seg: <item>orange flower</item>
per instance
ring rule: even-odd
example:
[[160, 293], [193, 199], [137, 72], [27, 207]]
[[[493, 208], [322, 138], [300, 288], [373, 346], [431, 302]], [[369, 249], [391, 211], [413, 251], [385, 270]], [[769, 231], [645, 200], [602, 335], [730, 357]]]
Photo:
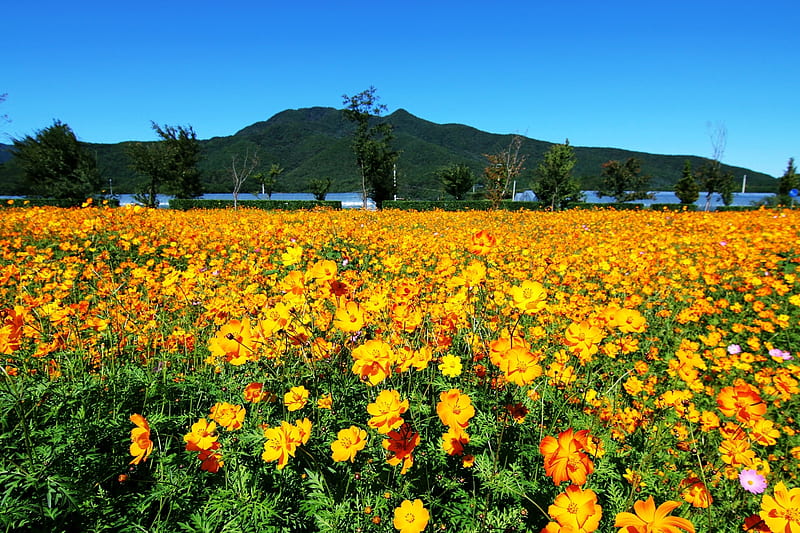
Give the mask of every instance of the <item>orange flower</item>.
[[216, 429], [216, 422], [208, 422], [204, 417], [192, 425], [191, 431], [183, 437], [186, 444], [186, 449], [190, 451], [198, 451], [211, 449], [213, 445], [217, 440]]
[[369, 427], [375, 429], [380, 433], [387, 434], [393, 429], [400, 427], [403, 423], [402, 414], [406, 412], [409, 406], [408, 400], [401, 401], [399, 392], [395, 390], [383, 390], [379, 394], [374, 403], [367, 404], [367, 411], [372, 417], [368, 422]]
[[522, 386], [529, 385], [538, 377], [542, 375], [542, 369], [538, 362], [538, 358], [525, 347], [518, 344], [501, 355], [499, 367], [503, 372], [506, 379], [510, 382]]
[[264, 430], [264, 435], [267, 440], [264, 444], [264, 451], [262, 454], [262, 459], [267, 462], [278, 461], [277, 469], [282, 469], [288, 462], [289, 457], [294, 457], [297, 448], [301, 441], [301, 435], [298, 427], [283, 421], [280, 427], [271, 427]]
[[348, 301], [345, 305], [337, 308], [333, 322], [334, 326], [347, 333], [353, 333], [361, 330], [364, 326], [364, 315], [358, 304], [353, 301]]
[[551, 477], [556, 485], [568, 480], [577, 485], [582, 485], [586, 482], [587, 476], [594, 471], [594, 464], [583, 451], [586, 449], [587, 441], [589, 434], [588, 430], [581, 430], [575, 433], [572, 428], [560, 433], [557, 439], [551, 436], [544, 437], [540, 444], [540, 451], [544, 457], [546, 475]]
[[486, 230], [481, 230], [473, 235], [467, 249], [469, 252], [477, 255], [487, 255], [491, 249], [496, 246], [496, 238]]
[[225, 402], [219, 403], [218, 401], [212, 408], [209, 417], [220, 425], [224, 427], [228, 430], [237, 430], [241, 428], [246, 414], [246, 410], [242, 406], [230, 404]]
[[726, 416], [735, 416], [739, 421], [744, 422], [761, 417], [767, 412], [767, 407], [760, 396], [757, 389], [753, 386], [745, 382], [741, 382], [733, 386], [724, 387], [719, 393], [717, 397], [717, 404], [721, 412]]
[[352, 371], [360, 376], [363, 381], [368, 381], [372, 386], [376, 385], [385, 379], [391, 372], [391, 367], [395, 358], [390, 345], [380, 340], [372, 339], [352, 350], [351, 354], [354, 360]]
[[464, 446], [469, 443], [469, 435], [464, 430], [451, 428], [442, 435], [442, 446], [444, 451], [449, 455], [462, 455], [464, 451]]
[[415, 499], [414, 501], [404, 500], [399, 507], [395, 509], [394, 516], [393, 525], [401, 533], [421, 533], [426, 527], [429, 520], [429, 514], [428, 510], [424, 508], [423, 502], [419, 499]]
[[211, 448], [207, 450], [200, 450], [198, 454], [198, 458], [201, 462], [201, 470], [207, 471], [215, 474], [224, 465], [224, 461], [222, 459], [222, 455], [216, 451], [220, 448], [219, 442], [214, 442]]
[[555, 499], [553, 505], [548, 506], [548, 514], [562, 527], [572, 527], [571, 531], [589, 533], [596, 530], [602, 517], [602, 509], [597, 503], [597, 494], [590, 489], [583, 490], [576, 485], [569, 485], [564, 493], [559, 494]]
[[146, 419], [141, 414], [131, 414], [129, 420], [137, 426], [131, 430], [131, 435], [130, 454], [134, 457], [129, 464], [138, 464], [148, 458], [153, 450], [154, 445], [150, 437], [150, 428]]
[[775, 487], [773, 496], [766, 495], [762, 497], [761, 508], [759, 515], [764, 521], [771, 531], [785, 533], [797, 533], [800, 529], [800, 488], [793, 488], [788, 490], [783, 482], [779, 482]]
[[238, 320], [231, 320], [218, 331], [215, 336], [210, 339], [208, 347], [212, 355], [216, 356], [225, 357], [228, 362], [235, 366], [241, 365], [245, 363], [253, 349], [251, 337], [252, 336], [251, 329], [248, 323]]
[[708, 508], [713, 501], [713, 499], [705, 484], [699, 478], [690, 478], [684, 481], [689, 485], [682, 491], [682, 496], [685, 501], [698, 508]]
[[663, 533], [680, 533], [680, 529], [691, 533], [695, 532], [693, 524], [688, 520], [679, 517], [669, 516], [670, 512], [681, 505], [681, 502], [669, 501], [665, 502], [657, 508], [651, 495], [646, 501], [638, 501], [634, 503], [635, 514], [623, 512], [617, 514], [614, 526], [620, 528], [625, 533], [649, 533], [657, 531]]
[[609, 325], [613, 327], [617, 327], [622, 333], [641, 333], [645, 331], [646, 325], [646, 319], [642, 316], [640, 312], [634, 309], [629, 309], [624, 308], [616, 310], [612, 316]]
[[296, 411], [302, 409], [308, 403], [309, 391], [303, 386], [299, 386], [293, 387], [284, 395], [284, 403], [289, 411]]
[[412, 453], [415, 448], [420, 442], [420, 435], [411, 428], [410, 424], [405, 423], [397, 430], [392, 430], [387, 435], [387, 439], [382, 440], [382, 445], [390, 454], [386, 461], [391, 465], [394, 466], [403, 462], [403, 466], [401, 470], [401, 475], [404, 475], [413, 464], [413, 458]]
[[437, 405], [437, 413], [443, 424], [457, 431], [463, 431], [468, 425], [470, 420], [475, 414], [475, 409], [471, 404], [471, 400], [469, 396], [461, 393], [460, 389], [451, 389], [447, 391], [440, 393], [440, 401]]
[[330, 393], [324, 393], [317, 401], [317, 407], [320, 409], [332, 409], [332, 397]]
[[598, 345], [602, 340], [604, 335], [602, 330], [586, 321], [578, 323], [574, 321], [567, 329], [565, 333], [565, 344], [571, 347], [570, 351], [580, 357], [582, 361], [589, 360], [598, 350]]
[[365, 447], [367, 434], [364, 430], [355, 426], [350, 426], [350, 428], [340, 430], [337, 434], [337, 440], [331, 443], [332, 459], [337, 462], [349, 461], [354, 462], [355, 454]]
[[263, 383], [252, 382], [245, 387], [243, 394], [245, 401], [253, 403], [257, 403], [267, 398], [269, 393], [263, 389]]

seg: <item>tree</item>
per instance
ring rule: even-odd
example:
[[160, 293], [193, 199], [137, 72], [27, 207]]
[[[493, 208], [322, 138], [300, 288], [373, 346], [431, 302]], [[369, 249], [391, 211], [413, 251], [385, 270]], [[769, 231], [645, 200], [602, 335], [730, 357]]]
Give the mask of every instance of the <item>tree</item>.
[[641, 170], [640, 162], [632, 156], [622, 163], [614, 159], [602, 164], [602, 179], [597, 192], [598, 197], [610, 196], [618, 202], [626, 202], [641, 199], [648, 199], [654, 197], [646, 190], [651, 176], [640, 174]]
[[581, 201], [583, 197], [578, 183], [572, 178], [571, 173], [576, 161], [573, 148], [566, 139], [564, 144], [553, 145], [544, 155], [542, 160], [534, 171], [535, 180], [532, 185], [532, 189], [538, 200], [552, 209], [561, 209], [571, 202]]
[[177, 198], [196, 198], [202, 194], [202, 185], [200, 179], [200, 172], [197, 166], [201, 156], [199, 143], [192, 128], [166, 126], [162, 128], [153, 121], [152, 127], [161, 140], [154, 143], [135, 143], [127, 148], [127, 153], [132, 169], [147, 179], [136, 195], [136, 200], [149, 207], [158, 207], [157, 195], [161, 193], [173, 195]]
[[53, 125], [37, 132], [35, 135], [13, 140], [13, 154], [22, 168], [29, 193], [33, 195], [64, 200], [72, 204], [78, 205], [101, 190], [102, 179], [97, 167], [95, 159], [77, 139], [73, 131], [68, 125], [56, 120]]
[[699, 186], [692, 171], [691, 161], [687, 159], [685, 162], [681, 177], [676, 183], [674, 187], [674, 192], [681, 204], [693, 204], [699, 199]]
[[488, 165], [484, 168], [485, 186], [485, 196], [491, 203], [493, 208], [497, 208], [503, 199], [510, 197], [510, 185], [520, 174], [524, 167], [526, 157], [519, 154], [522, 143], [522, 137], [518, 135], [513, 135], [507, 148], [495, 154], [484, 154], [488, 161]]
[[392, 150], [390, 144], [393, 139], [393, 128], [389, 123], [375, 120], [387, 109], [385, 105], [379, 105], [375, 87], [371, 87], [354, 96], [343, 95], [344, 105], [344, 117], [356, 125], [356, 129], [351, 146], [355, 155], [362, 182], [363, 207], [367, 208], [367, 198], [372, 198], [379, 210], [384, 201], [393, 198], [396, 192], [396, 184], [394, 178], [395, 165], [399, 155], [396, 151]]
[[324, 201], [329, 190], [331, 185], [331, 180], [328, 176], [324, 179], [314, 179], [310, 180], [309, 184], [309, 188], [312, 193], [317, 201]]
[[797, 174], [797, 170], [794, 164], [794, 159], [790, 158], [787, 165], [787, 169], [778, 181], [778, 192], [776, 200], [779, 205], [793, 205], [793, 198], [790, 194], [793, 189], [797, 189], [798, 185], [800, 185]]
[[445, 192], [453, 196], [458, 200], [463, 200], [475, 182], [475, 177], [473, 172], [466, 164], [452, 164], [438, 170], [436, 173], [444, 188]]
[[[2, 114], [4, 115], [0, 115], [0, 124], [10, 122], [10, 120], [7, 114]], [[7, 98], [7, 93], [2, 93], [4, 94], [0, 94], [0, 103], [3, 103]]]
[[723, 124], [719, 124], [709, 133], [712, 146], [712, 158], [705, 163], [698, 171], [697, 176], [701, 189], [706, 191], [706, 198], [704, 210], [708, 211], [713, 194], [719, 194], [724, 205], [730, 205], [733, 199], [734, 177], [729, 171], [723, 171], [721, 161], [726, 146], [727, 130]]
[[268, 199], [271, 199], [277, 179], [284, 170], [279, 164], [273, 163], [270, 168], [269, 172], [266, 174], [260, 172], [254, 175], [254, 178], [258, 181], [261, 186], [261, 195], [267, 195]]
[[257, 152], [250, 154], [248, 148], [241, 162], [238, 161], [237, 154], [232, 156], [231, 174], [233, 183], [233, 188], [232, 192], [234, 203], [234, 208], [238, 207], [238, 197], [242, 186], [254, 172], [260, 163]]

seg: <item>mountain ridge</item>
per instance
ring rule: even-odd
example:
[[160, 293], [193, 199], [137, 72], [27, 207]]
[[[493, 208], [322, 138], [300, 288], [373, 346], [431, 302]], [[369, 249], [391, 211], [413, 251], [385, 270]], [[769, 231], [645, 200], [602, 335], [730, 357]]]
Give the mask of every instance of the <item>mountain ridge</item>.
[[[307, 192], [310, 179], [329, 177], [332, 183], [331, 192], [360, 191], [360, 181], [351, 147], [354, 125], [345, 119], [343, 110], [317, 106], [280, 111], [266, 120], [254, 122], [231, 135], [199, 140], [204, 158], [200, 165], [206, 192], [229, 192], [232, 188], [230, 171], [232, 156], [243, 157], [246, 152], [260, 154], [262, 171], [267, 171], [273, 162], [285, 168], [279, 178], [275, 192]], [[435, 174], [438, 168], [453, 163], [467, 164], [479, 179], [486, 162], [484, 155], [506, 148], [514, 134], [489, 133], [467, 125], [455, 123], [439, 124], [422, 119], [402, 108], [375, 120], [386, 120], [394, 127], [393, 147], [400, 152], [397, 175], [399, 196], [416, 199], [431, 199], [445, 196]], [[655, 154], [618, 148], [573, 146], [577, 162], [572, 175], [579, 179], [584, 190], [596, 189], [600, 179], [601, 165], [611, 159], [624, 160], [632, 156], [640, 160], [643, 173], [651, 175], [650, 190], [672, 190], [688, 158], [695, 170], [708, 159], [699, 156]], [[85, 143], [95, 153], [100, 167], [116, 193], [135, 193], [138, 179], [128, 166], [125, 149], [136, 140], [113, 144]], [[13, 159], [7, 160], [10, 146], [0, 144], [0, 194], [24, 194], [21, 170]], [[533, 170], [553, 143], [524, 137], [520, 153], [526, 156], [526, 169], [518, 179], [517, 190], [528, 188], [533, 178]], [[771, 176], [741, 167], [722, 165], [739, 179], [746, 173], [750, 192], [774, 192], [778, 182]], [[253, 181], [245, 184], [241, 192], [255, 192], [259, 186]]]

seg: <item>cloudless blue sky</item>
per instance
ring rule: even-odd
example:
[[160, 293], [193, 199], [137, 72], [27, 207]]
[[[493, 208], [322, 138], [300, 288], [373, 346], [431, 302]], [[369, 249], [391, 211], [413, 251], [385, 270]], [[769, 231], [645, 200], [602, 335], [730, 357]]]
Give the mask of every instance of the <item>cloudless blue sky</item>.
[[712, 156], [711, 134], [723, 126], [728, 133], [722, 162], [781, 176], [790, 157], [800, 158], [800, 2], [793, 0], [760, 1], [717, 0], [544, 2], [538, 1], [303, 1], [219, 2], [170, 0], [130, 2], [48, 2], [16, 0], [2, 7], [0, 92], [9, 94], [0, 111], [12, 120], [0, 126], [0, 143], [38, 131], [57, 119], [68, 124], [82, 141], [107, 143], [156, 139], [149, 123], [192, 126], [201, 139], [228, 135], [284, 110], [316, 106], [342, 107], [342, 94], [353, 95], [373, 85], [390, 112], [400, 108], [435, 123], [461, 123], [494, 133], [517, 133], [545, 141], [619, 148], [662, 154]]

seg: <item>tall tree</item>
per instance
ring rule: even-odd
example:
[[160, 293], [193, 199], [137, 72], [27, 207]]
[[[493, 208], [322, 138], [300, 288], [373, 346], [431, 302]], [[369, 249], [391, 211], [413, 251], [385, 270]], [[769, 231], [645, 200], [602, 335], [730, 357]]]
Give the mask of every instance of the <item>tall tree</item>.
[[70, 127], [59, 121], [54, 121], [53, 125], [37, 132], [35, 135], [13, 140], [13, 155], [18, 160], [23, 171], [29, 194], [63, 200], [71, 204], [78, 204], [101, 191], [102, 180], [96, 164], [96, 160], [78, 140]]
[[642, 199], [648, 199], [654, 196], [646, 190], [651, 176], [640, 174], [641, 166], [638, 159], [630, 157], [623, 164], [616, 160], [610, 160], [602, 165], [602, 179], [597, 192], [598, 197], [608, 196], [614, 198], [618, 202], [625, 202]]
[[493, 208], [497, 208], [502, 200], [511, 196], [511, 184], [520, 174], [524, 168], [526, 156], [520, 154], [522, 142], [522, 137], [518, 135], [513, 135], [507, 148], [502, 150], [495, 154], [484, 154], [489, 164], [484, 168], [485, 192], [486, 197], [491, 203]]
[[676, 183], [674, 189], [675, 194], [678, 198], [681, 204], [693, 204], [699, 199], [699, 187], [692, 169], [691, 161], [687, 159], [685, 162], [681, 177]]
[[436, 173], [443, 186], [446, 193], [451, 195], [458, 200], [463, 200], [475, 182], [475, 177], [473, 172], [466, 164], [453, 164], [439, 169]]
[[149, 207], [158, 207], [157, 195], [161, 193], [173, 195], [177, 198], [196, 198], [202, 194], [201, 174], [197, 166], [201, 156], [199, 143], [191, 126], [186, 127], [160, 126], [152, 121], [152, 127], [161, 140], [153, 143], [134, 143], [126, 149], [131, 168], [146, 179], [136, 194], [137, 201]]
[[553, 145], [544, 155], [542, 160], [534, 171], [535, 180], [532, 185], [532, 189], [538, 200], [553, 210], [564, 208], [569, 203], [583, 200], [579, 184], [572, 178], [572, 171], [576, 162], [574, 151], [567, 138], [564, 144]]
[[697, 176], [702, 190], [706, 191], [706, 197], [704, 210], [708, 211], [714, 193], [719, 194], [725, 206], [732, 204], [734, 185], [734, 176], [728, 171], [723, 170], [721, 162], [726, 146], [727, 138], [727, 130], [724, 124], [718, 124], [709, 132], [712, 148], [712, 158], [699, 169]]
[[393, 139], [393, 128], [388, 122], [376, 120], [387, 109], [385, 105], [379, 104], [375, 87], [371, 87], [354, 96], [343, 95], [344, 105], [344, 117], [356, 125], [352, 146], [362, 183], [363, 208], [367, 208], [367, 198], [372, 198], [379, 210], [382, 206], [383, 202], [392, 198], [396, 193], [396, 184], [394, 178], [395, 165], [399, 154], [391, 148], [390, 144]]
[[793, 189], [797, 189], [800, 184], [798, 179], [796, 166], [794, 164], [794, 159], [790, 158], [787, 165], [787, 168], [783, 175], [779, 178], [778, 185], [778, 192], [776, 200], [779, 205], [793, 205], [794, 198], [790, 194]]

